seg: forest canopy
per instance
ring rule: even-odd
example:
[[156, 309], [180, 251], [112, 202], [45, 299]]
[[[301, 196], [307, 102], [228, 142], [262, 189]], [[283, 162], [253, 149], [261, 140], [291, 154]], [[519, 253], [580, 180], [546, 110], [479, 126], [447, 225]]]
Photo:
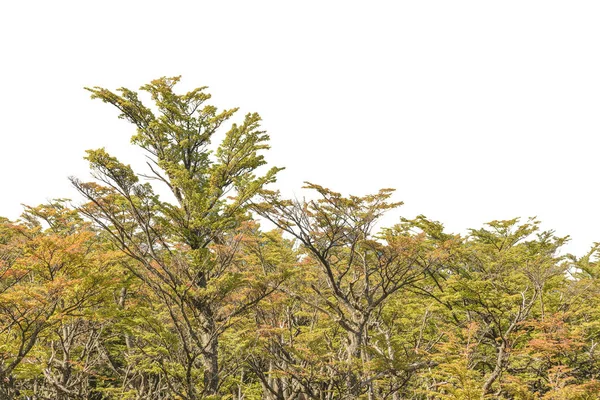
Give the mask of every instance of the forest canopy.
[[59, 199], [37, 206], [27, 206], [19, 220], [0, 219], [0, 399], [182, 399], [290, 400], [304, 399], [595, 399], [600, 391], [600, 363], [594, 352], [600, 338], [600, 267], [596, 243], [583, 257], [566, 254], [561, 248], [569, 239], [541, 229], [538, 219], [494, 220], [463, 235], [446, 232], [442, 223], [420, 216], [380, 228], [381, 217], [402, 205], [388, 188], [372, 194], [345, 195], [315, 183], [306, 183], [307, 199], [287, 199], [276, 190], [277, 167], [266, 164], [270, 141], [257, 112], [239, 116], [237, 108], [218, 110], [204, 86], [183, 94], [176, 91], [180, 77], [159, 78], [140, 88], [140, 92], [127, 89], [86, 88], [93, 98], [113, 106], [132, 127], [132, 144], [148, 158], [145, 170], [137, 171], [102, 148], [86, 151], [92, 178], [70, 177], [81, 198]]

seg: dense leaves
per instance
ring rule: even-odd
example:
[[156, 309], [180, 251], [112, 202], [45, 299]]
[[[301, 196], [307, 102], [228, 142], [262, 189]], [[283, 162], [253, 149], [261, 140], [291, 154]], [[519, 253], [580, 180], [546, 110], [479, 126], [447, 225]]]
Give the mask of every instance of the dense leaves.
[[[138, 171], [101, 149], [87, 151], [93, 181], [70, 178], [82, 197], [74, 206], [64, 199], [26, 209], [17, 222], [0, 218], [0, 399], [271, 399], [595, 399], [600, 391], [600, 361], [596, 352], [600, 335], [600, 250], [597, 245], [580, 258], [561, 251], [568, 238], [556, 237], [552, 231], [540, 231], [537, 219], [493, 221], [462, 236], [445, 232], [442, 224], [421, 216], [381, 228], [381, 216], [400, 207], [389, 188], [370, 195], [347, 195], [307, 182], [307, 199], [286, 199], [271, 188], [279, 168], [267, 169], [263, 152], [268, 149], [268, 135], [260, 129], [260, 116], [252, 112], [233, 124], [237, 109], [218, 111], [204, 87], [179, 95], [175, 90], [180, 78], [159, 78], [136, 92], [123, 87], [115, 92], [97, 87], [88, 89], [94, 97], [114, 107], [135, 129], [131, 141], [147, 155], [146, 169]], [[153, 104], [147, 105], [140, 99], [146, 95]]]

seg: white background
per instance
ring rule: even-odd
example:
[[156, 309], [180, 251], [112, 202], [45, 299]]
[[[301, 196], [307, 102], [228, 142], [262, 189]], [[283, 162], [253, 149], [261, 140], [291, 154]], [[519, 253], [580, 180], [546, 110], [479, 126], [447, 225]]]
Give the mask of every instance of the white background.
[[566, 250], [582, 255], [594, 241], [600, 241], [600, 210], [598, 206], [598, 141], [600, 126], [600, 3], [596, 1], [339, 1], [211, 1], [99, 1], [48, 1], [3, 1], [0, 9], [0, 215], [17, 218], [23, 203], [34, 205], [55, 197], [76, 197], [66, 177], [73, 175], [88, 179], [87, 165], [82, 159], [85, 149], [103, 147], [126, 162], [140, 163], [142, 153], [128, 143], [133, 130], [110, 106], [91, 100], [82, 86], [127, 87], [134, 89], [157, 77], [183, 75], [182, 90], [209, 85], [214, 104], [222, 108], [241, 106], [241, 113], [259, 111], [272, 138], [268, 160], [272, 165], [285, 166], [277, 185], [287, 196], [302, 196], [302, 181], [311, 181], [344, 193], [365, 194], [386, 186], [398, 189], [394, 198], [407, 203], [387, 220], [389, 226], [401, 215], [411, 217], [421, 213], [445, 223], [449, 231], [460, 233], [494, 219], [536, 216], [544, 222], [543, 227], [574, 238]]

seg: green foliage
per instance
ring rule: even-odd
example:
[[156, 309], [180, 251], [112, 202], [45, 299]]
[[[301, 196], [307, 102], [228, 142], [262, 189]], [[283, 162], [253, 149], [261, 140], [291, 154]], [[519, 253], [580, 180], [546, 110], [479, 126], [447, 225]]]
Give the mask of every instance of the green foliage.
[[[148, 156], [147, 172], [141, 173], [101, 149], [86, 151], [94, 181], [71, 180], [86, 202], [73, 209], [64, 198], [36, 207], [27, 207], [18, 222], [0, 218], [0, 399], [17, 399], [186, 399], [286, 400], [299, 399], [440, 399], [596, 399], [600, 390], [600, 361], [596, 353], [600, 337], [600, 249], [596, 243], [583, 258], [560, 253], [568, 238], [540, 231], [537, 219], [493, 221], [463, 237], [446, 232], [442, 223], [421, 216], [379, 229], [380, 218], [403, 203], [394, 201], [391, 188], [363, 196], [345, 195], [315, 184], [306, 184], [315, 200], [290, 200], [266, 189], [280, 168], [267, 168], [263, 153], [270, 147], [258, 114], [250, 113], [234, 124], [237, 109], [217, 110], [204, 86], [182, 94], [175, 91], [180, 77], [157, 79], [140, 88], [153, 102], [146, 106], [134, 90], [87, 88], [93, 97], [118, 109], [120, 117], [135, 127], [131, 142]], [[261, 230], [258, 215], [276, 227], [270, 231]], [[160, 196], [159, 184], [171, 193]]]

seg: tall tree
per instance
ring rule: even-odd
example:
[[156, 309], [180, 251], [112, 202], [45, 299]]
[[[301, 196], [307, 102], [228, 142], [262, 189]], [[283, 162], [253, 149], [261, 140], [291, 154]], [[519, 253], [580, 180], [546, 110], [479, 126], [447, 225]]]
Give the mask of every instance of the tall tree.
[[[320, 279], [310, 285], [312, 297], [296, 293], [292, 293], [326, 314], [345, 332], [345, 350], [342, 364], [328, 373], [347, 376], [345, 384], [338, 396], [352, 398], [366, 392], [370, 398], [381, 396], [376, 389], [375, 380], [382, 376], [398, 375], [404, 372], [395, 370], [398, 365], [384, 360], [390, 356], [378, 353], [371, 347], [372, 330], [380, 320], [384, 306], [400, 291], [415, 285], [432, 273], [449, 254], [445, 249], [429, 241], [426, 234], [415, 224], [409, 223], [386, 230], [380, 235], [374, 233], [377, 222], [386, 211], [396, 208], [402, 203], [389, 202], [393, 190], [384, 189], [374, 195], [345, 197], [338, 193], [314, 184], [308, 184], [308, 188], [316, 191], [319, 199], [303, 202], [281, 199], [274, 193], [266, 195], [266, 202], [255, 206], [258, 212], [300, 242], [310, 263], [319, 271]], [[379, 357], [382, 370], [370, 371], [370, 366], [376, 364], [372, 357]], [[414, 366], [404, 366], [405, 371], [413, 370]], [[441, 244], [453, 239], [449, 236]], [[350, 369], [342, 370], [343, 363]]]
[[[173, 91], [180, 78], [159, 78], [140, 88], [154, 100], [155, 112], [141, 102], [137, 92], [122, 88], [114, 92], [100, 87], [88, 88], [93, 97], [115, 106], [120, 112], [120, 117], [131, 123], [138, 129], [131, 142], [144, 149], [148, 158], [149, 173], [141, 176], [102, 149], [89, 151], [87, 156], [94, 176], [102, 184], [88, 183], [72, 178], [73, 184], [88, 201], [80, 210], [111, 235], [112, 240], [136, 263], [130, 264], [132, 272], [150, 287], [168, 314], [178, 339], [179, 366], [171, 369], [159, 356], [155, 361], [170, 379], [172, 392], [189, 399], [217, 394], [220, 385], [219, 338], [235, 317], [246, 311], [274, 289], [263, 280], [250, 278], [261, 277], [261, 272], [248, 268], [242, 269], [231, 263], [244, 235], [243, 221], [247, 219], [247, 204], [268, 183], [273, 182], [278, 169], [273, 167], [260, 176], [255, 175], [258, 168], [266, 164], [261, 152], [267, 148], [268, 135], [259, 129], [260, 117], [255, 113], [247, 114], [241, 124], [231, 124], [218, 148], [211, 148], [211, 141], [221, 126], [233, 116], [238, 109], [219, 111], [207, 102], [210, 98], [204, 86], [179, 95]], [[160, 200], [149, 181], [163, 182], [173, 195], [174, 202]], [[231, 302], [231, 295], [244, 289], [245, 299]], [[148, 182], [140, 183], [140, 177], [146, 178]]]

